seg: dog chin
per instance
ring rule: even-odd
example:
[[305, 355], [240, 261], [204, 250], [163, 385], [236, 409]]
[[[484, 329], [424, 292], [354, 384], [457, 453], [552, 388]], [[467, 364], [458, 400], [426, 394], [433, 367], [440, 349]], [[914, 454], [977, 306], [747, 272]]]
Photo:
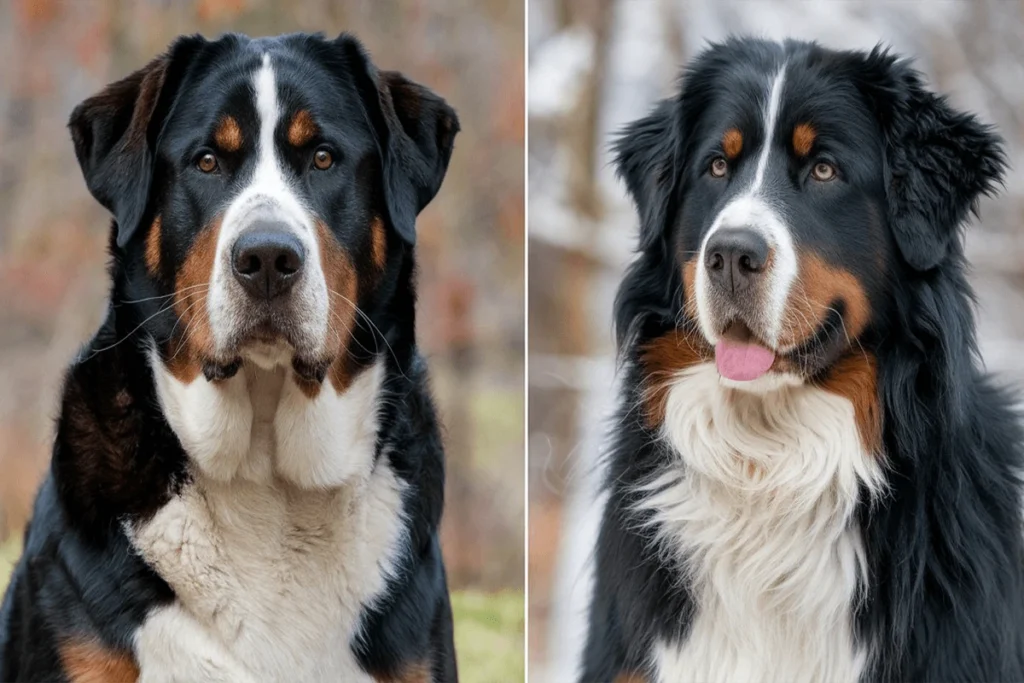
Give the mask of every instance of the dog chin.
[[244, 360], [263, 370], [271, 370], [279, 366], [290, 366], [295, 355], [295, 350], [293, 346], [283, 339], [274, 340], [257, 340], [250, 342], [243, 347], [240, 354]]
[[209, 382], [218, 382], [232, 379], [245, 364], [263, 371], [272, 371], [282, 368], [289, 368], [296, 374], [296, 379], [308, 383], [322, 384], [325, 379], [328, 371], [333, 362], [333, 358], [309, 358], [297, 352], [290, 344], [283, 340], [271, 341], [251, 341], [239, 349], [238, 355], [232, 360], [205, 360], [202, 364], [203, 375]]
[[333, 359], [328, 359], [308, 356], [298, 351], [291, 345], [283, 340], [270, 342], [259, 341], [249, 344], [242, 353], [243, 358], [261, 370], [273, 370], [280, 367], [291, 368], [299, 380], [319, 384], [323, 382], [332, 363]]
[[202, 371], [206, 379], [212, 382], [228, 380], [234, 377], [244, 364], [251, 365], [263, 370], [272, 370], [279, 366], [291, 367], [296, 350], [282, 338], [280, 339], [253, 339], [243, 344], [234, 346], [202, 360]]
[[796, 374], [789, 372], [770, 371], [756, 379], [748, 381], [738, 381], [719, 376], [721, 386], [749, 393], [763, 395], [772, 393], [783, 389], [800, 386], [804, 383], [804, 379]]

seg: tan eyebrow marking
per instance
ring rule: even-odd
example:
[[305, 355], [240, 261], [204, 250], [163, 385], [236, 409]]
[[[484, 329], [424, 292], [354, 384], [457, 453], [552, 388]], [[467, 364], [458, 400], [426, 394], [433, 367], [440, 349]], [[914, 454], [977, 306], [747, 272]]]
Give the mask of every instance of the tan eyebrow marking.
[[300, 110], [294, 116], [290, 124], [287, 135], [288, 142], [295, 147], [300, 147], [306, 144], [316, 135], [318, 128], [308, 110]]
[[741, 132], [735, 128], [731, 128], [725, 131], [722, 141], [722, 146], [726, 157], [730, 160], [735, 160], [741, 153], [743, 145], [743, 137]]
[[242, 147], [243, 141], [243, 136], [240, 128], [236, 120], [230, 116], [224, 116], [220, 121], [214, 135], [214, 141], [219, 148], [225, 151], [232, 152], [236, 152]]
[[801, 157], [807, 156], [810, 152], [816, 137], [816, 131], [813, 126], [807, 123], [801, 123], [794, 128], [793, 135], [793, 147], [796, 154]]

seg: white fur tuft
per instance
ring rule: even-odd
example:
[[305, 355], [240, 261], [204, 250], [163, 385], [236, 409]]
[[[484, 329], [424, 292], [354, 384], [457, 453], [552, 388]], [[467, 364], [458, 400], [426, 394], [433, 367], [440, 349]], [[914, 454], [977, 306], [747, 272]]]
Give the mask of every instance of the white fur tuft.
[[400, 512], [404, 486], [383, 457], [371, 474], [339, 488], [309, 492], [281, 482], [269, 485], [238, 479], [227, 483], [199, 476], [149, 520], [126, 530], [135, 549], [175, 590], [176, 601], [149, 614], [135, 635], [135, 649], [144, 681], [319, 682], [372, 680], [360, 667], [349, 645], [359, 634], [361, 610], [377, 601], [400, 559], [408, 530]]
[[654, 514], [650, 523], [664, 552], [688, 574], [698, 607], [690, 632], [682, 642], [661, 642], [653, 658], [659, 677], [663, 682], [806, 681], [856, 682], [865, 665], [868, 652], [854, 643], [851, 620], [859, 583], [867, 580], [864, 550], [854, 516], [862, 487], [877, 495], [884, 487], [879, 457], [864, 450], [855, 421], [853, 407], [847, 399], [810, 386], [784, 387], [768, 395], [756, 395], [722, 386], [714, 365], [701, 365], [682, 372], [667, 393], [663, 436], [680, 456], [679, 466], [642, 486], [641, 508]]

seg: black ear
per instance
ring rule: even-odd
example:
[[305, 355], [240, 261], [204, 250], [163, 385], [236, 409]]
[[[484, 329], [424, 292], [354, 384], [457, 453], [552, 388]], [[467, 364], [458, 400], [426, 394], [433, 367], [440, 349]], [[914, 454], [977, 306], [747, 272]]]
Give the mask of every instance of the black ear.
[[405, 78], [402, 74], [391, 71], [377, 71], [359, 42], [351, 36], [343, 33], [336, 41], [353, 68], [357, 86], [363, 94], [368, 116], [377, 136], [382, 156], [386, 206], [393, 229], [409, 244], [415, 243], [415, 218], [438, 192], [447, 170], [453, 149], [454, 139], [460, 128], [456, 113], [442, 98], [427, 88]]
[[900, 253], [907, 264], [918, 271], [926, 271], [941, 263], [949, 254], [961, 252], [960, 228], [982, 194], [990, 194], [1001, 181], [1006, 164], [1002, 141], [990, 126], [981, 123], [972, 115], [954, 110], [944, 98], [927, 90], [920, 75], [904, 61], [877, 46], [862, 62], [858, 82], [878, 117], [885, 139], [886, 180], [890, 222]]
[[651, 247], [664, 233], [674, 213], [681, 171], [679, 157], [682, 148], [679, 130], [674, 112], [680, 104], [674, 100], [662, 100], [649, 115], [628, 125], [613, 144], [617, 174], [623, 179], [640, 215], [641, 223], [640, 249]]
[[89, 190], [98, 201], [112, 213], [117, 225], [116, 243], [121, 249], [126, 245], [143, 218], [146, 209], [153, 172], [154, 153], [157, 140], [186, 67], [205, 40], [198, 36], [180, 37], [168, 51], [129, 76], [106, 87], [103, 91], [79, 104], [72, 113], [68, 124], [75, 147], [75, 151]]

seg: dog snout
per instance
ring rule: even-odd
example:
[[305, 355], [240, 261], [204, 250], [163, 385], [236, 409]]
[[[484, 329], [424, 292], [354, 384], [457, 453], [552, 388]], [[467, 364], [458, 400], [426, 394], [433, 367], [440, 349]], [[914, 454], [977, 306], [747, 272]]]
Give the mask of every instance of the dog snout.
[[767, 241], [758, 233], [753, 230], [737, 228], [717, 231], [706, 244], [704, 263], [710, 282], [716, 287], [728, 294], [737, 294], [751, 288], [767, 272], [770, 250]]
[[287, 293], [299, 278], [305, 261], [305, 251], [301, 242], [286, 226], [272, 223], [258, 223], [239, 236], [232, 248], [232, 265], [235, 278], [249, 294], [256, 298], [270, 300]]

